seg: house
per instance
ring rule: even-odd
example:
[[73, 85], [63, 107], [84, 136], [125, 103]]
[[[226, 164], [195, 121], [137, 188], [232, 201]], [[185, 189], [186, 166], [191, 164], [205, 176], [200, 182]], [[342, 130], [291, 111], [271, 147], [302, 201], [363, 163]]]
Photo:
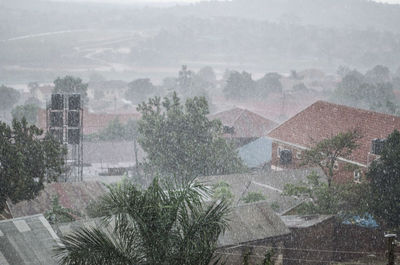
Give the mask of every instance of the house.
[[224, 137], [231, 140], [239, 146], [241, 146], [257, 139], [257, 138], [265, 136], [268, 132], [278, 125], [278, 124], [257, 114], [246, 109], [235, 108], [230, 110], [224, 111], [214, 114], [208, 116], [209, 120], [213, 120], [217, 119], [221, 121], [224, 127]]
[[[361, 134], [362, 138], [358, 141], [359, 147], [353, 151], [350, 157], [346, 158], [339, 158], [335, 168], [338, 172], [335, 175], [335, 181], [341, 182], [351, 180], [360, 181], [369, 164], [378, 157], [384, 139], [396, 129], [400, 130], [400, 117], [331, 103], [324, 101], [317, 101], [276, 128], [271, 131], [268, 135], [272, 140], [272, 149], [271, 168], [275, 170], [291, 169], [301, 167], [302, 152], [310, 148], [320, 141], [336, 135], [341, 132], [357, 129]], [[353, 171], [348, 172], [348, 164], [357, 168]]]
[[60, 205], [66, 208], [72, 209], [81, 215], [86, 217], [87, 213], [86, 208], [93, 202], [106, 193], [106, 189], [104, 185], [98, 182], [70, 182], [66, 183], [54, 183], [46, 184], [44, 188], [35, 199], [23, 201], [16, 203], [8, 203], [9, 209], [13, 218], [44, 213], [52, 208], [52, 201], [57, 195]]
[[0, 222], [0, 265], [22, 265], [39, 264], [54, 265], [58, 264], [57, 260], [55, 259], [53, 250], [60, 242], [58, 237], [48, 222], [42, 214], [28, 216], [1, 221]]

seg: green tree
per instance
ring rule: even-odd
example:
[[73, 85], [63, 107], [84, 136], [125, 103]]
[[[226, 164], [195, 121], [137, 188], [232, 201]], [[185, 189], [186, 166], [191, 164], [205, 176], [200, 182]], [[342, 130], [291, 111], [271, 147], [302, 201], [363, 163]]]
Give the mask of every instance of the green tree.
[[0, 109], [1, 111], [5, 111], [11, 109], [18, 101], [20, 97], [20, 93], [16, 90], [13, 88], [2, 85], [1, 87], [0, 85]]
[[71, 222], [76, 220], [76, 217], [79, 217], [80, 215], [79, 213], [71, 209], [63, 207], [59, 202], [59, 197], [55, 195], [52, 199], [52, 205], [50, 210], [46, 211], [44, 215], [47, 220], [48, 220], [50, 224], [55, 224], [60, 223]]
[[226, 98], [239, 99], [247, 98], [254, 95], [256, 84], [252, 78], [251, 74], [244, 72], [240, 73], [236, 71], [235, 71], [230, 72], [230, 73], [223, 90], [224, 94]]
[[154, 86], [148, 78], [144, 78], [146, 79], [137, 79], [133, 81], [128, 84], [128, 89], [125, 93], [125, 98], [130, 101], [134, 104], [138, 104], [146, 100], [148, 96], [152, 95], [155, 91], [155, 87]]
[[232, 192], [231, 186], [227, 183], [223, 181], [221, 181], [213, 185], [213, 199], [216, 200], [225, 200], [232, 201], [234, 198], [234, 196]]
[[283, 195], [286, 196], [295, 196], [304, 200], [297, 210], [298, 214], [340, 214], [344, 218], [348, 216], [360, 215], [361, 216], [367, 212], [367, 187], [365, 183], [361, 184], [349, 183], [333, 183], [329, 186], [327, 182], [322, 180], [322, 179], [316, 172], [312, 172], [307, 178], [306, 182], [301, 182], [294, 184], [285, 184]]
[[282, 85], [280, 81], [281, 75], [280, 75], [276, 73], [266, 73], [265, 76], [258, 80], [257, 79], [256, 85], [257, 95], [263, 97], [268, 96], [269, 92], [270, 93], [278, 92], [278, 93], [282, 92]]
[[147, 155], [146, 167], [162, 175], [192, 178], [200, 176], [204, 176], [242, 172], [245, 168], [237, 153], [232, 145], [227, 143], [222, 137], [222, 123], [218, 120], [209, 121], [206, 115], [209, 114], [208, 103], [204, 97], [196, 97], [187, 99], [183, 107], [175, 92], [171, 98], [166, 97], [163, 101], [158, 97], [149, 99], [148, 103], [139, 104], [138, 109], [143, 116], [138, 123], [138, 141]]
[[336, 173], [335, 167], [338, 167], [337, 162], [339, 158], [347, 158], [351, 155], [352, 151], [358, 147], [358, 143], [357, 142], [361, 137], [360, 133], [356, 130], [351, 131], [342, 132], [330, 138], [325, 139], [319, 142], [313, 147], [303, 152], [302, 163], [306, 165], [315, 166], [320, 167], [326, 176], [328, 182], [328, 186], [331, 186], [333, 178]]
[[262, 193], [258, 192], [250, 192], [245, 195], [247, 196], [242, 197], [241, 200], [242, 201], [245, 203], [250, 203], [264, 200], [267, 198]]
[[53, 93], [62, 93], [69, 94], [76, 93], [80, 94], [84, 103], [88, 103], [88, 99], [87, 92], [88, 84], [82, 82], [82, 79], [68, 75], [62, 78], [58, 77], [54, 82], [55, 87], [54, 85]]
[[204, 205], [202, 199], [209, 191], [203, 186], [194, 182], [183, 184], [162, 184], [156, 177], [145, 191], [128, 182], [110, 187], [110, 192], [100, 200], [102, 209], [106, 214], [106, 220], [113, 223], [111, 232], [107, 232], [108, 226], [97, 228], [83, 228], [60, 239], [64, 245], [57, 248], [57, 254], [61, 264], [103, 264], [124, 265], [128, 264], [175, 265], [188, 264], [209, 265], [217, 245], [217, 239], [227, 226], [228, 204], [224, 201]]
[[369, 180], [370, 194], [370, 210], [373, 215], [390, 227], [398, 229], [400, 228], [400, 222], [399, 218], [400, 214], [400, 132], [396, 130], [388, 136], [383, 150], [379, 159], [372, 162], [367, 173], [367, 179]]
[[35, 124], [37, 121], [38, 112], [39, 108], [37, 105], [31, 104], [26, 104], [24, 105], [16, 106], [11, 112], [13, 118], [19, 120], [21, 120], [24, 116], [27, 121], [27, 122], [31, 124]]
[[55, 181], [63, 170], [65, 149], [61, 147], [59, 143], [54, 140], [49, 136], [42, 137], [43, 131], [33, 125], [29, 125], [24, 118], [20, 121], [14, 119], [12, 123], [12, 127], [4, 123], [0, 123], [0, 211], [4, 210], [6, 200], [9, 199], [14, 203], [24, 200], [33, 199], [43, 188], [45, 182]]

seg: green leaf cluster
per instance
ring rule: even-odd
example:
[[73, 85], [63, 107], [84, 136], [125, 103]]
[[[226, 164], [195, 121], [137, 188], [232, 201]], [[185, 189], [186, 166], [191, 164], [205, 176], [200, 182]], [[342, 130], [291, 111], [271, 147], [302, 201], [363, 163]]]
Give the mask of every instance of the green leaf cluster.
[[307, 182], [302, 182], [295, 184], [286, 184], [283, 193], [284, 196], [295, 196], [305, 201], [298, 207], [297, 212], [300, 214], [339, 214], [343, 217], [355, 215], [364, 215], [368, 209], [368, 189], [366, 184], [344, 183], [333, 183], [330, 185], [319, 176], [316, 172], [312, 172], [307, 178]]
[[20, 120], [23, 118], [25, 118], [29, 124], [36, 124], [37, 120], [38, 112], [39, 108], [37, 105], [33, 104], [26, 104], [24, 105], [19, 105], [12, 109], [11, 113], [13, 118], [19, 120]]
[[49, 222], [51, 224], [63, 223], [68, 222], [75, 221], [77, 216], [78, 218], [80, 215], [78, 212], [68, 208], [63, 207], [59, 202], [59, 197], [55, 195], [52, 199], [52, 205], [50, 210], [46, 211], [44, 215], [45, 217]]
[[325, 139], [319, 142], [313, 147], [303, 152], [302, 164], [307, 165], [316, 166], [320, 167], [328, 178], [328, 185], [330, 186], [334, 177], [335, 173], [335, 164], [339, 158], [347, 158], [351, 155], [352, 151], [358, 147], [358, 141], [361, 137], [360, 132], [356, 129], [345, 132], [342, 132], [330, 138]]
[[20, 97], [20, 93], [16, 90], [13, 88], [2, 85], [1, 87], [0, 85], [0, 110], [8, 110], [12, 108], [14, 106], [13, 105], [17, 103]]
[[240, 200], [244, 202], [245, 203], [250, 203], [265, 200], [266, 198], [267, 197], [260, 192], [249, 192]]
[[29, 125], [24, 118], [20, 121], [13, 119], [11, 127], [5, 123], [0, 122], [0, 212], [4, 209], [6, 200], [9, 199], [14, 203], [24, 200], [33, 199], [43, 187], [45, 182], [55, 181], [59, 175], [63, 172], [65, 149], [57, 142], [49, 136], [42, 137], [43, 131], [33, 125]]
[[392, 228], [400, 229], [400, 148], [400, 132], [396, 130], [391, 134], [389, 135], [384, 148], [379, 159], [375, 160], [370, 166], [367, 174], [367, 178], [369, 182], [370, 193], [369, 195], [370, 203], [369, 207], [371, 212], [377, 219], [382, 221], [385, 224]]
[[94, 264], [119, 264], [174, 265], [191, 264], [208, 265], [213, 257], [219, 235], [227, 228], [228, 203], [225, 201], [213, 202], [207, 205], [203, 204], [203, 197], [210, 192], [206, 187], [196, 182], [182, 183], [162, 183], [156, 177], [149, 187], [144, 190], [138, 188], [130, 182], [125, 182], [118, 185], [110, 186], [109, 193], [100, 200], [101, 209], [106, 215], [102, 226], [95, 228], [83, 228], [62, 238], [63, 245], [56, 250], [60, 263], [65, 265]]
[[231, 186], [227, 183], [223, 181], [221, 181], [213, 185], [213, 199], [216, 200], [225, 200], [232, 201], [234, 198], [234, 196], [232, 192]]

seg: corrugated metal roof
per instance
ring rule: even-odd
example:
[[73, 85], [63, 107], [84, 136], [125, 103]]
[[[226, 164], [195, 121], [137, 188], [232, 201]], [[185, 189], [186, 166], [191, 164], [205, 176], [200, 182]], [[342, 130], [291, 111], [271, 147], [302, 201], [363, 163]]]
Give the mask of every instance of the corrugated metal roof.
[[58, 196], [60, 205], [67, 208], [73, 209], [84, 215], [86, 212], [86, 207], [100, 196], [106, 193], [106, 189], [103, 184], [96, 182], [81, 182], [77, 183], [55, 183], [47, 184], [45, 187], [35, 199], [27, 201], [23, 201], [16, 204], [10, 203], [10, 210], [13, 216], [14, 217], [18, 217], [43, 213], [52, 208], [52, 201], [55, 196]]
[[58, 238], [48, 222], [42, 214], [22, 217], [20, 218], [0, 221], [0, 265], [26, 265], [30, 264], [39, 265], [56, 265], [57, 261], [53, 258], [54, 254], [52, 250], [59, 243]]
[[287, 215], [285, 216], [281, 216], [282, 221], [290, 228], [305, 228], [313, 226], [324, 222], [334, 217], [333, 215]]
[[242, 205], [232, 208], [229, 218], [229, 228], [224, 234], [219, 237], [218, 244], [220, 246], [225, 246], [236, 245], [242, 243], [260, 240], [273, 237], [289, 234], [290, 230], [286, 226], [280, 218], [269, 206], [266, 201]]

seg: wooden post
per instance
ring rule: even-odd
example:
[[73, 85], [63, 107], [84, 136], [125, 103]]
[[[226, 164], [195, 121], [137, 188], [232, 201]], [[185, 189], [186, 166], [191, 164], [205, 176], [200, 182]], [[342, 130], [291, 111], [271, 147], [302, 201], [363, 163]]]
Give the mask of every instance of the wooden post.
[[386, 234], [385, 237], [386, 238], [388, 239], [387, 248], [388, 248], [387, 253], [388, 262], [387, 265], [394, 265], [395, 256], [394, 255], [394, 239], [396, 238], [396, 234]]

